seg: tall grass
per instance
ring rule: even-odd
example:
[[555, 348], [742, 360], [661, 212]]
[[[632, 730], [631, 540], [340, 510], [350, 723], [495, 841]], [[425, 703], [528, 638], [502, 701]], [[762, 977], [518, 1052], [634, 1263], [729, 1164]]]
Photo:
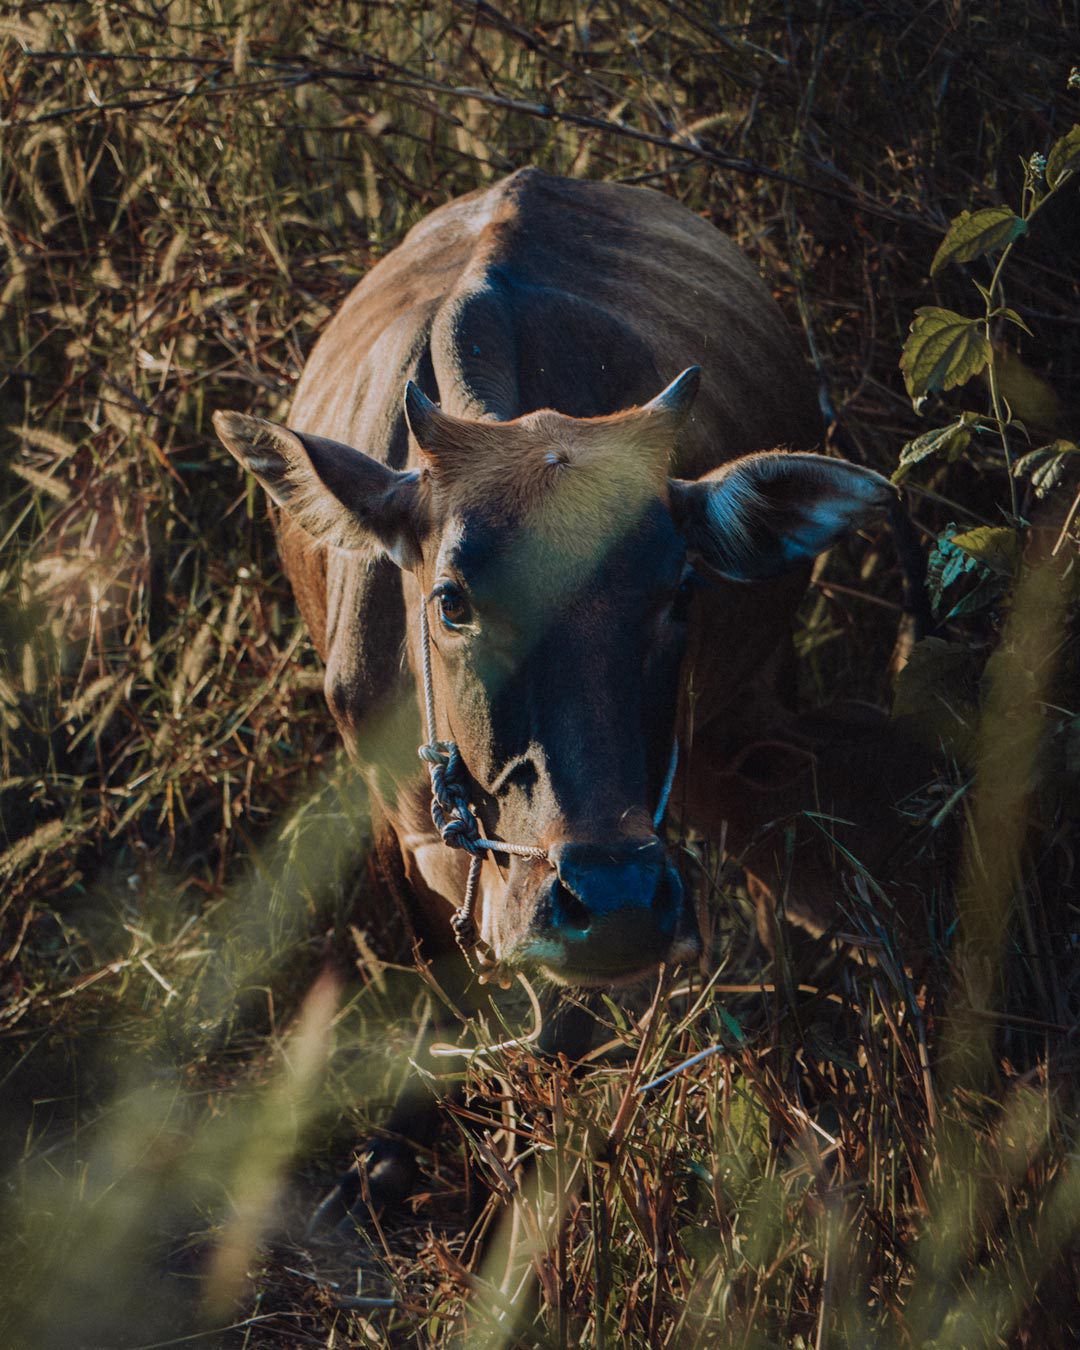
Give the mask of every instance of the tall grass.
[[[516, 1039], [529, 1016], [525, 995], [462, 1021], [460, 1046], [501, 1048], [441, 1060], [467, 1091], [424, 1163], [417, 1204], [334, 1250], [308, 1245], [301, 1220], [354, 1137], [375, 1130], [411, 1059], [424, 1010], [444, 999], [437, 972], [417, 975], [392, 920], [365, 907], [365, 796], [328, 732], [318, 664], [281, 575], [261, 500], [214, 443], [208, 418], [220, 406], [283, 419], [307, 350], [350, 286], [430, 208], [522, 165], [659, 187], [732, 234], [761, 269], [812, 353], [835, 443], [886, 473], [922, 430], [896, 365], [915, 306], [960, 303], [961, 273], [926, 274], [949, 219], [962, 209], [1019, 200], [1026, 164], [1079, 118], [1068, 37], [1080, 30], [1076, 4], [929, 5], [621, 3], [264, 4], [264, 0], [29, 2], [0, 9], [0, 850], [4, 1343], [14, 1345], [284, 1344], [1075, 1345], [1080, 1338], [1075, 1237], [1076, 812], [1079, 795], [1074, 538], [990, 604], [959, 611], [908, 663], [899, 697], [953, 759], [916, 809], [964, 838], [958, 933], [945, 895], [924, 968], [905, 969], [864, 888], [850, 899], [866, 944], [854, 960], [787, 936], [773, 962], [756, 946], [737, 872], [713, 840], [685, 844], [715, 942], [710, 972], [667, 977], [639, 1004], [605, 1006], [607, 1051], [582, 1075], [541, 1063]], [[1033, 442], [1077, 439], [1076, 182], [1040, 216], [1010, 262], [1009, 303], [1030, 325], [1008, 394]], [[887, 698], [901, 587], [889, 540], [872, 534], [839, 549], [816, 578], [797, 633], [804, 699]], [[1008, 466], [990, 451], [923, 464], [907, 481], [924, 538], [1001, 521]], [[1019, 506], [1057, 538], [1075, 490], [1061, 482], [1041, 505], [1023, 484]]]

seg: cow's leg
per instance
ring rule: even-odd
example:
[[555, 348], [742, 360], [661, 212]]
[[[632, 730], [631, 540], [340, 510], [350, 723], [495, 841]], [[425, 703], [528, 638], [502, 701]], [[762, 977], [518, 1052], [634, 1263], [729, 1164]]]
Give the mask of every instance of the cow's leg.
[[[417, 1171], [416, 1149], [431, 1146], [442, 1119], [442, 1107], [458, 1095], [458, 1087], [442, 1095], [432, 1090], [429, 1076], [437, 1076], [441, 1064], [429, 1054], [431, 1043], [446, 1037], [450, 1028], [435, 1014], [417, 1061], [423, 1073], [410, 1073], [384, 1126], [385, 1136], [371, 1141], [360, 1148], [357, 1160], [338, 1181], [337, 1217], [340, 1222], [350, 1212], [362, 1216], [370, 1198], [372, 1206], [389, 1206], [403, 1202], [414, 1187]], [[536, 1048], [540, 1055], [553, 1058], [564, 1056], [572, 1064], [583, 1058], [593, 1043], [596, 1021], [586, 1003], [568, 1001], [558, 989], [550, 988], [541, 997], [542, 1025]], [[488, 997], [483, 993], [454, 987], [462, 982], [454, 976], [466, 968], [460, 958], [440, 964], [439, 983], [463, 1012], [474, 1013]]]
[[459, 1093], [456, 1086], [444, 1095], [433, 1088], [428, 1074], [435, 1076], [442, 1066], [430, 1055], [431, 1044], [445, 1037], [445, 1027], [434, 1017], [426, 1029], [423, 1046], [414, 1059], [419, 1071], [411, 1069], [379, 1136], [362, 1141], [355, 1147], [353, 1161], [337, 1180], [335, 1186], [316, 1209], [309, 1224], [309, 1234], [330, 1227], [347, 1236], [356, 1222], [366, 1220], [372, 1211], [379, 1212], [401, 1205], [413, 1190], [418, 1172], [417, 1150], [431, 1146], [441, 1123], [443, 1105]]
[[[354, 1161], [316, 1211], [308, 1231], [330, 1226], [346, 1237], [356, 1221], [366, 1219], [369, 1208], [384, 1209], [402, 1203], [413, 1189], [418, 1171], [416, 1150], [431, 1145], [440, 1125], [444, 1105], [458, 1096], [458, 1086], [442, 1096], [431, 1089], [429, 1075], [438, 1074], [439, 1064], [429, 1053], [431, 1043], [447, 1035], [447, 1027], [434, 1017], [417, 1062], [424, 1073], [410, 1073], [379, 1138], [360, 1144]], [[586, 1004], [567, 1000], [558, 989], [550, 988], [541, 996], [542, 1028], [536, 1049], [544, 1057], [564, 1056], [572, 1063], [581, 1059], [591, 1047], [597, 1022]], [[454, 974], [439, 970], [440, 984], [463, 1011], [475, 1012], [479, 1001], [463, 989], [453, 989]], [[443, 964], [451, 971], [467, 969], [461, 961]]]
[[[386, 1125], [388, 1136], [366, 1140], [357, 1147], [354, 1160], [313, 1212], [307, 1229], [310, 1237], [322, 1230], [333, 1229], [346, 1236], [352, 1230], [354, 1221], [366, 1218], [370, 1211], [379, 1212], [404, 1203], [414, 1187], [418, 1170], [416, 1148], [430, 1144], [437, 1127], [437, 1098], [412, 1074]], [[419, 1101], [420, 1091], [425, 1091], [425, 1100]], [[414, 1085], [419, 1089], [414, 1095], [409, 1089]]]

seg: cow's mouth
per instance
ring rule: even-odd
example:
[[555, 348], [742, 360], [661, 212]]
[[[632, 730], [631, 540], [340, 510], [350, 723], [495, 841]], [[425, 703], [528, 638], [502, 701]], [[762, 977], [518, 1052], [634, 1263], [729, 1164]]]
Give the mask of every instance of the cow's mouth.
[[517, 945], [511, 959], [515, 963], [536, 967], [557, 984], [586, 988], [624, 986], [640, 982], [652, 976], [660, 963], [683, 964], [697, 960], [702, 949], [698, 928], [677, 873], [669, 866], [661, 889], [649, 906], [637, 904], [615, 905], [602, 914], [585, 915], [583, 905], [561, 907], [575, 922], [537, 924]]
[[634, 984], [643, 984], [645, 980], [651, 980], [660, 964], [673, 965], [687, 965], [701, 957], [701, 940], [696, 936], [675, 941], [666, 955], [636, 969], [611, 969], [607, 971], [600, 967], [577, 969], [546, 964], [542, 953], [532, 951], [525, 955], [530, 964], [539, 965], [540, 970], [553, 983], [586, 990], [621, 988]]

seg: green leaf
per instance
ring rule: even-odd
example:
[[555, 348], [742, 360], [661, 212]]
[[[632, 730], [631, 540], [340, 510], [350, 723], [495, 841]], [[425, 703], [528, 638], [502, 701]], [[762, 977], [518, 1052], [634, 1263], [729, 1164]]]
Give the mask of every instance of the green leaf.
[[1013, 466], [1013, 475], [1019, 477], [1029, 477], [1037, 498], [1042, 499], [1061, 481], [1068, 467], [1067, 456], [1080, 453], [1080, 447], [1069, 441], [1059, 439], [1048, 445], [1031, 450], [1016, 460]]
[[939, 537], [929, 556], [927, 566], [927, 586], [935, 611], [940, 608], [944, 590], [968, 573], [977, 571], [977, 562], [967, 554], [953, 545], [952, 541], [956, 531], [956, 524], [949, 524]]
[[952, 545], [1001, 576], [1012, 577], [1020, 560], [1021, 546], [1018, 532], [1008, 527], [994, 527], [984, 526], [952, 537]]
[[[976, 613], [998, 604], [1003, 598], [1020, 557], [1020, 542], [1015, 532], [1007, 528], [982, 527], [957, 535], [955, 525], [950, 524], [940, 536], [928, 559], [927, 572], [927, 587], [934, 611], [946, 620]], [[960, 581], [964, 583], [959, 592], [952, 590]]]
[[965, 383], [984, 369], [990, 358], [990, 346], [981, 327], [981, 320], [967, 318], [952, 311], [936, 307], [920, 307], [917, 312], [899, 362], [909, 395], [914, 399], [932, 392], [943, 391]]
[[1030, 336], [1034, 336], [1030, 328], [1019, 314], [1011, 308], [1005, 308], [998, 312], [1008, 321], [1019, 327]]
[[744, 1047], [747, 1043], [746, 1035], [739, 1021], [722, 1005], [718, 1005], [717, 1011], [724, 1030], [734, 1041], [739, 1048]]
[[624, 1011], [606, 994], [601, 994], [601, 997], [611, 1015], [617, 1029], [621, 1034], [628, 1030], [629, 1024]]
[[1008, 207], [991, 207], [974, 212], [964, 211], [951, 222], [945, 237], [931, 262], [930, 274], [935, 275], [950, 261], [961, 263], [968, 262], [1010, 243], [1026, 231], [1026, 222]]
[[970, 444], [972, 432], [962, 419], [949, 425], [926, 432], [905, 444], [900, 453], [899, 466], [892, 476], [892, 481], [897, 484], [904, 479], [912, 466], [934, 454], [945, 454], [951, 462], [959, 458]]
[[1065, 180], [1080, 168], [1080, 124], [1074, 124], [1072, 128], [1054, 144], [1047, 158], [1045, 177], [1047, 185], [1051, 190], [1058, 188]]

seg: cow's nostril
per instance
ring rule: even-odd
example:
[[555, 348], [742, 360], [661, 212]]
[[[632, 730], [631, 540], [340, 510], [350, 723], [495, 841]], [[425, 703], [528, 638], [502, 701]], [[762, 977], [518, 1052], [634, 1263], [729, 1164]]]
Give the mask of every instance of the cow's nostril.
[[592, 914], [580, 898], [561, 883], [556, 883], [555, 904], [557, 916], [557, 927], [577, 930], [578, 934], [585, 935], [592, 925]]
[[524, 952], [558, 980], [573, 984], [593, 984], [638, 977], [678, 947], [678, 960], [697, 953], [690, 942], [675, 943], [684, 905], [681, 885], [658, 840], [645, 843], [618, 841], [605, 847], [573, 842], [558, 844], [548, 850], [555, 873], [544, 888], [533, 919], [531, 940], [523, 944]]

